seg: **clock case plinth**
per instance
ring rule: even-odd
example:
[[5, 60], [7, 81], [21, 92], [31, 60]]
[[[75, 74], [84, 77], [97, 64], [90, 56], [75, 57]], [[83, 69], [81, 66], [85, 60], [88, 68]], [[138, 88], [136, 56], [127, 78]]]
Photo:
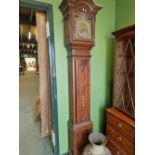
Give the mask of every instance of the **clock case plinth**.
[[[68, 57], [68, 67], [69, 89], [69, 120], [68, 122], [69, 152], [70, 155], [81, 155], [83, 150], [85, 146], [88, 142], [88, 136], [92, 131], [93, 125], [90, 119], [90, 51], [94, 45], [95, 35], [95, 16], [97, 12], [101, 7], [96, 5], [93, 0], [63, 0], [59, 8], [62, 12], [64, 17], [64, 37], [65, 45], [67, 49]], [[76, 27], [75, 23], [75, 19], [79, 17], [80, 20], [77, 22], [81, 22], [80, 16], [80, 12], [83, 12], [84, 16], [85, 16], [84, 21], [88, 27], [88, 33], [92, 34], [77, 35], [78, 31], [82, 31], [80, 27]], [[85, 32], [87, 33], [87, 29]]]

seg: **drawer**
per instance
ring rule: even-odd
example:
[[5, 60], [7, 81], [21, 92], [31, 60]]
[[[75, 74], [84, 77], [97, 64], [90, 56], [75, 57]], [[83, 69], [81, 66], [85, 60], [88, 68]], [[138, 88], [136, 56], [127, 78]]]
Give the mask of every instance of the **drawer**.
[[108, 136], [107, 138], [107, 146], [112, 153], [112, 155], [127, 155], [120, 147], [119, 149], [119, 145], [118, 147]]
[[109, 113], [107, 113], [107, 123], [120, 133], [122, 135], [127, 138], [130, 142], [134, 143], [135, 141], [135, 132], [134, 128], [120, 119], [116, 117]]
[[112, 140], [114, 140], [112, 141], [116, 144], [129, 155], [133, 155], [135, 154], [134, 151], [135, 153], [134, 148], [134, 144], [129, 141], [127, 140], [129, 139], [127, 139], [114, 129], [110, 126], [108, 124], [107, 126], [107, 136]]

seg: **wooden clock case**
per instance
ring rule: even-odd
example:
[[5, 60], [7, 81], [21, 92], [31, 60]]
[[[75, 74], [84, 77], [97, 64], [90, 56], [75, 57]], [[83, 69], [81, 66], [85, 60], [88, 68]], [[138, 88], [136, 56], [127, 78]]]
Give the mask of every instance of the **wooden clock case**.
[[[69, 88], [69, 119], [68, 124], [69, 146], [69, 154], [74, 155], [81, 155], [83, 149], [88, 142], [88, 136], [92, 131], [92, 122], [90, 119], [90, 55], [90, 49], [94, 46], [95, 34], [95, 16], [97, 12], [101, 7], [96, 5], [93, 0], [63, 0], [60, 6], [60, 10], [62, 11], [64, 18], [64, 35], [65, 45], [67, 50], [68, 56], [68, 66]], [[77, 31], [82, 31], [80, 27], [76, 27], [76, 22], [77, 18], [83, 18], [84, 16], [84, 22], [78, 20], [79, 24], [87, 23], [85, 32], [86, 34], [84, 37], [83, 33], [81, 36], [75, 33], [82, 33]], [[82, 17], [81, 16], [82, 13]]]

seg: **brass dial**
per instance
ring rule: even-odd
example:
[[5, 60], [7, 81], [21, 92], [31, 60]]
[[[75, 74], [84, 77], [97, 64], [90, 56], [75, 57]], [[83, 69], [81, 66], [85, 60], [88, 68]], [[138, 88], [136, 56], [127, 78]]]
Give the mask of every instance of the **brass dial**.
[[86, 13], [82, 11], [82, 12], [79, 13], [75, 18], [75, 39], [82, 40], [91, 40], [91, 20], [88, 18]]

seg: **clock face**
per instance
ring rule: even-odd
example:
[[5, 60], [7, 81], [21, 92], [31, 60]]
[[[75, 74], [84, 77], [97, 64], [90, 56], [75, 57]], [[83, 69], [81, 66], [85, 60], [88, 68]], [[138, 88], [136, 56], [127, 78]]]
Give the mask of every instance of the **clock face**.
[[91, 21], [88, 17], [86, 13], [82, 11], [83, 12], [78, 12], [80, 13], [76, 16], [75, 17], [75, 39], [80, 40], [91, 40]]

